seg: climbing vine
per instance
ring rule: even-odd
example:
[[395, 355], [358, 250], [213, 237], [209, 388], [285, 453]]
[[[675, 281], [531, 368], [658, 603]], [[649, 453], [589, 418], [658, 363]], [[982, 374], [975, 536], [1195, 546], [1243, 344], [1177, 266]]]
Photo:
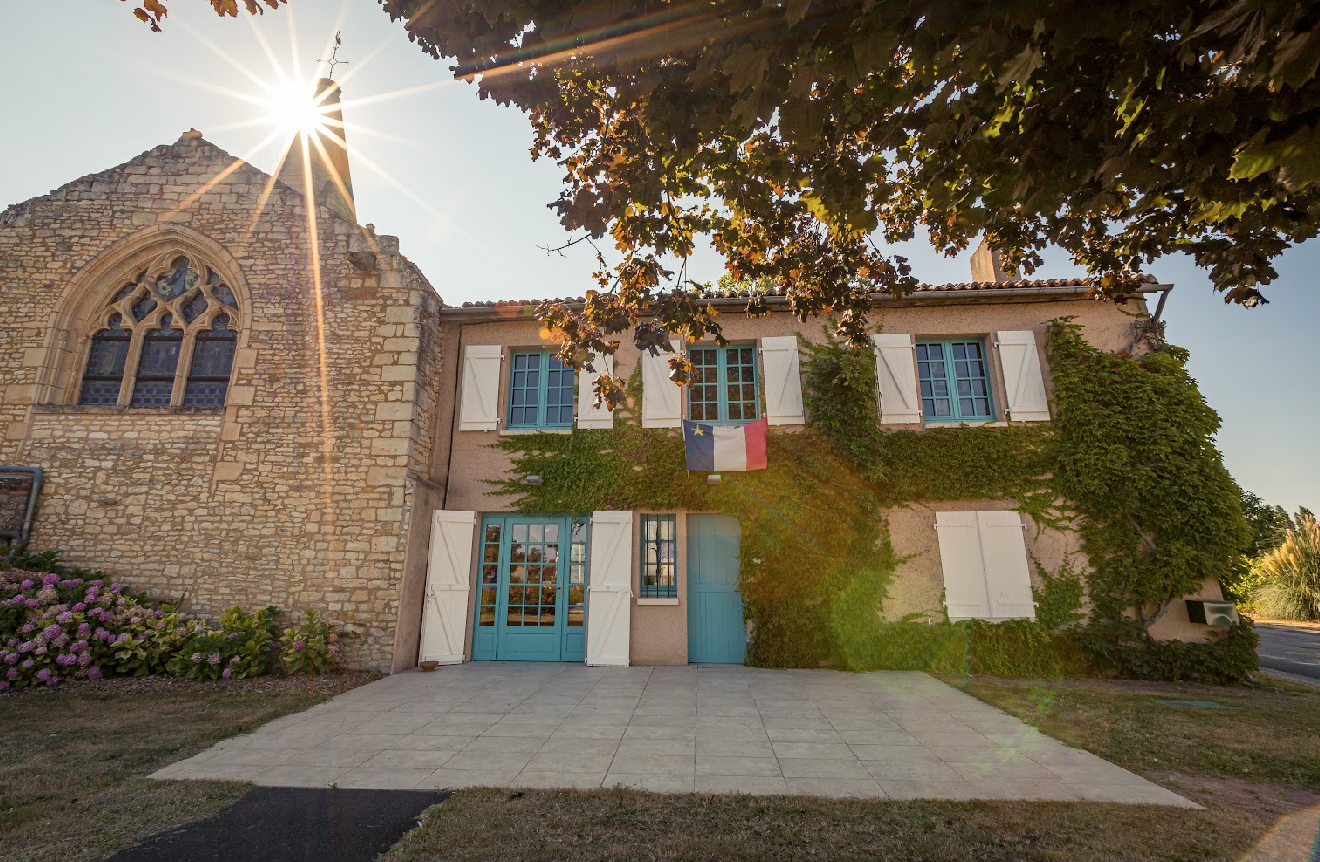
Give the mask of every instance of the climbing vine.
[[[1205, 645], [1155, 641], [1146, 631], [1178, 597], [1198, 591], [1203, 578], [1225, 575], [1246, 539], [1235, 488], [1212, 441], [1219, 422], [1184, 369], [1185, 352], [1166, 346], [1139, 358], [1106, 354], [1086, 344], [1070, 319], [1052, 322], [1049, 345], [1057, 409], [1056, 422], [1002, 427], [961, 426], [921, 431], [884, 431], [880, 423], [872, 351], [802, 340], [803, 397], [810, 423], [803, 429], [770, 431], [767, 470], [725, 475], [717, 486], [686, 470], [682, 436], [667, 429], [643, 429], [633, 415], [640, 398], [640, 375], [634, 374], [612, 429], [505, 437], [497, 445], [512, 455], [512, 470], [492, 483], [523, 512], [579, 512], [599, 509], [719, 511], [737, 516], [742, 527], [740, 584], [750, 631], [746, 661], [760, 666], [829, 666], [853, 669], [893, 668], [1022, 675], [1077, 675], [1100, 672], [1164, 678], [1242, 679], [1254, 669], [1254, 635], [1248, 623]], [[1038, 568], [1038, 619], [994, 625], [982, 622], [879, 621], [899, 559], [890, 544], [884, 512], [905, 502], [1008, 498], [1045, 525], [1077, 524], [1092, 569], [1085, 581], [1068, 565], [1054, 574]], [[520, 482], [529, 473], [543, 477], [540, 487]], [[1088, 620], [1082, 612], [1085, 598], [1093, 606]]]
[[1054, 430], [1048, 449], [1053, 468], [1053, 486], [1078, 514], [1083, 548], [1089, 558], [1088, 595], [1093, 607], [1082, 641], [1100, 664], [1136, 676], [1242, 678], [1255, 668], [1255, 635], [1248, 620], [1207, 644], [1184, 644], [1153, 640], [1148, 631], [1180, 597], [1198, 592], [1205, 579], [1228, 579], [1252, 537], [1239, 504], [1239, 492], [1213, 442], [1220, 423], [1185, 367], [1187, 351], [1164, 344], [1139, 357], [1105, 353], [1086, 343], [1071, 317], [1051, 322], [1048, 345], [1055, 390]]

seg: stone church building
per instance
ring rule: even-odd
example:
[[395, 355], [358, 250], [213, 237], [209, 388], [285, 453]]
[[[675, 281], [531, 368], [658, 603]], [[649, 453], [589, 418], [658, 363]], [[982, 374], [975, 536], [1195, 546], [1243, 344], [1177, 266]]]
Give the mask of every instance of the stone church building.
[[[606, 664], [741, 661], [742, 621], [737, 595], [737, 522], [714, 512], [512, 513], [487, 483], [509, 469], [509, 456], [491, 445], [509, 433], [566, 433], [613, 423], [591, 401], [586, 378], [560, 366], [527, 301], [448, 306], [393, 238], [356, 223], [347, 155], [327, 140], [330, 167], [289, 158], [273, 178], [188, 131], [175, 141], [0, 213], [0, 465], [40, 469], [43, 484], [26, 546], [109, 574], [157, 597], [183, 600], [188, 611], [213, 614], [233, 605], [323, 610], [355, 632], [353, 660], [361, 666], [402, 671], [421, 660], [552, 659]], [[1010, 281], [982, 258], [972, 284], [930, 286], [878, 307], [877, 368], [886, 426], [921, 429], [952, 422], [1048, 421], [1050, 384], [1043, 344], [1046, 320], [1075, 313], [1092, 343], [1111, 350], [1134, 347], [1132, 314], [1085, 298], [1086, 281]], [[1052, 568], [1077, 550], [1075, 536], [1035, 528], [1005, 500], [984, 500], [891, 513], [895, 549], [908, 559], [894, 588], [894, 612], [1004, 619], [1033, 615], [1028, 557]], [[734, 426], [760, 420], [787, 432], [804, 422], [795, 335], [800, 326], [779, 302], [766, 319], [727, 316], [728, 349], [681, 344], [711, 385], [683, 391], [669, 384], [660, 365], [626, 345], [615, 359], [623, 375], [641, 364], [643, 426], [677, 428], [684, 418]], [[1159, 625], [1165, 637], [1204, 638], [1179, 601]], [[1207, 583], [1201, 598], [1220, 599], [1218, 584]]]

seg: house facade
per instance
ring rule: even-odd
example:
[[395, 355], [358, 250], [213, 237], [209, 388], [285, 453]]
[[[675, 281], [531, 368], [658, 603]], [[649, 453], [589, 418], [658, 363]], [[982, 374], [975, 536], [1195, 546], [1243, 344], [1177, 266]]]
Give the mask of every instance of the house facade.
[[[616, 419], [593, 402], [590, 371], [572, 372], [553, 357], [557, 347], [532, 314], [536, 303], [504, 301], [446, 308], [441, 312], [446, 372], [436, 450], [449, 453], [434, 475], [445, 505], [435, 513], [419, 656], [442, 662], [491, 659], [584, 661], [600, 664], [673, 664], [743, 660], [746, 631], [738, 586], [738, 511], [611, 511], [528, 513], [510, 510], [509, 498], [492, 479], [514, 475], [516, 466], [500, 439], [523, 434], [564, 435], [613, 426]], [[1122, 307], [1085, 298], [1090, 285], [1080, 280], [991, 281], [924, 286], [904, 299], [878, 296], [872, 316], [881, 422], [886, 429], [938, 434], [950, 427], [1048, 422], [1053, 387], [1044, 346], [1049, 320], [1074, 316], [1088, 342], [1106, 351], [1142, 351], [1143, 296]], [[1052, 574], [1068, 564], [1085, 568], [1077, 533], [1037, 523], [1008, 498], [906, 504], [883, 513], [899, 565], [883, 610], [885, 619], [1034, 619], [1033, 588], [1041, 586], [1037, 566]], [[624, 343], [609, 366], [614, 375], [641, 381], [640, 400], [624, 419], [680, 435], [683, 419], [726, 426], [766, 420], [770, 434], [792, 434], [805, 427], [799, 337], [819, 342], [823, 337], [820, 321], [798, 322], [780, 298], [770, 298], [770, 315], [752, 319], [741, 313], [744, 298], [713, 299], [731, 313], [720, 319], [729, 345], [673, 343], [695, 366], [696, 383], [683, 389], [668, 381], [668, 354], [650, 356]], [[1191, 624], [1178, 602], [1151, 630], [1156, 638], [1203, 639], [1208, 627]], [[1207, 583], [1200, 597], [1220, 599], [1218, 583]], [[539, 484], [553, 479], [513, 476]], [[1150, 294], [1168, 288], [1151, 283]]]
[[[642, 355], [626, 343], [612, 360], [614, 373], [641, 386], [625, 420], [593, 403], [589, 374], [563, 367], [530, 301], [447, 306], [394, 239], [355, 223], [350, 181], [329, 182], [312, 166], [271, 177], [189, 132], [173, 143], [0, 212], [0, 464], [40, 469], [44, 480], [27, 548], [53, 551], [195, 612], [217, 614], [231, 605], [321, 610], [351, 631], [354, 664], [399, 672], [423, 661], [544, 660], [616, 665], [743, 661], [747, 634], [740, 594], [739, 524], [737, 511], [519, 511], [495, 485], [517, 466], [502, 440], [521, 435], [573, 435], [629, 421], [679, 436], [685, 419], [725, 428], [765, 421], [772, 435], [791, 435], [806, 427], [798, 336], [821, 341], [820, 321], [798, 322], [778, 297], [765, 317], [747, 318], [738, 298], [717, 299], [728, 344], [674, 344], [697, 368], [697, 384], [681, 389], [667, 379], [667, 356]], [[953, 425], [1048, 422], [1052, 377], [1043, 347], [1048, 320], [1072, 314], [1090, 343], [1105, 350], [1139, 350], [1145, 294], [1123, 307], [1089, 301], [1084, 280], [1009, 281], [982, 256], [972, 283], [924, 286], [907, 298], [877, 297], [874, 316], [878, 395], [884, 428], [936, 434]], [[885, 617], [1032, 618], [1033, 561], [1049, 572], [1080, 556], [1075, 534], [1038, 525], [1004, 498], [900, 506], [884, 513], [899, 563]], [[1196, 641], [1206, 634], [1176, 602], [1153, 634]], [[1206, 583], [1203, 598], [1219, 598], [1218, 584]]]

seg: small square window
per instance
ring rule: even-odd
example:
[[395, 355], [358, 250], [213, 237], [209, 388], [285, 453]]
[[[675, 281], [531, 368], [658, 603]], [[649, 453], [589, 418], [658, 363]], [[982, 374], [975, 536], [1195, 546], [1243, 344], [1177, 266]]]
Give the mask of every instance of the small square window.
[[521, 351], [513, 354], [507, 427], [515, 429], [549, 429], [568, 428], [572, 427], [576, 392], [576, 376], [571, 366], [567, 366], [557, 357], [547, 351]]
[[759, 391], [754, 347], [749, 344], [725, 348], [699, 347], [690, 349], [688, 357], [693, 366], [693, 385], [688, 388], [689, 417], [694, 421], [728, 424], [742, 424], [756, 420], [760, 416]]
[[987, 366], [983, 342], [978, 340], [962, 341], [918, 342], [916, 346], [917, 367], [923, 416], [927, 421], [984, 421], [992, 419], [994, 415], [987, 374]]
[[676, 515], [644, 514], [641, 519], [641, 547], [640, 594], [642, 598], [677, 598]]

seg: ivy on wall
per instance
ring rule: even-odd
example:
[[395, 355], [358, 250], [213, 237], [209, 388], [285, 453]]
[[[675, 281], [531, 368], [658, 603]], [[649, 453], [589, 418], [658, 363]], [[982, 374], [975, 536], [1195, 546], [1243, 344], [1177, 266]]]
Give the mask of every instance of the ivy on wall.
[[1083, 636], [1086, 647], [1103, 664], [1130, 675], [1180, 678], [1200, 673], [1200, 664], [1213, 676], [1244, 676], [1255, 668], [1256, 635], [1247, 620], [1207, 646], [1153, 641], [1148, 631], [1180, 597], [1198, 592], [1204, 579], [1229, 579], [1252, 536], [1239, 506], [1239, 493], [1213, 441], [1221, 423], [1186, 370], [1187, 351], [1163, 344], [1140, 357], [1105, 353], [1086, 343], [1071, 317], [1051, 322], [1048, 345], [1055, 388], [1054, 432], [1048, 447], [1053, 468], [1052, 484], [1078, 515], [1083, 546], [1092, 566], [1086, 582], [1093, 610]]
[[[612, 429], [506, 437], [495, 444], [512, 455], [510, 473], [491, 482], [522, 512], [581, 512], [599, 509], [720, 511], [738, 516], [742, 528], [740, 585], [750, 630], [746, 662], [762, 666], [889, 668], [1024, 675], [1077, 675], [1100, 672], [1162, 678], [1242, 679], [1255, 669], [1255, 635], [1248, 621], [1208, 644], [1160, 643], [1145, 633], [1175, 599], [1198, 590], [1203, 578], [1225, 575], [1247, 540], [1233, 484], [1212, 441], [1219, 422], [1184, 369], [1186, 352], [1164, 346], [1139, 359], [1103, 353], [1088, 345], [1070, 319], [1052, 322], [1049, 343], [1057, 406], [1056, 422], [1002, 427], [959, 426], [921, 431], [884, 431], [879, 421], [873, 351], [802, 340], [803, 395], [810, 425], [794, 432], [770, 431], [767, 470], [725, 475], [717, 486], [686, 470], [682, 435], [665, 429], [642, 429], [632, 416], [641, 394], [636, 373]], [[1084, 586], [1077, 572], [1041, 573], [1037, 620], [999, 624], [902, 621], [880, 623], [888, 586], [900, 561], [893, 552], [882, 512], [904, 502], [1010, 498], [1044, 524], [1077, 523], [1093, 567]], [[1083, 591], [1094, 607], [1088, 620], [1082, 621]], [[540, 487], [521, 483], [531, 473], [545, 479]]]

